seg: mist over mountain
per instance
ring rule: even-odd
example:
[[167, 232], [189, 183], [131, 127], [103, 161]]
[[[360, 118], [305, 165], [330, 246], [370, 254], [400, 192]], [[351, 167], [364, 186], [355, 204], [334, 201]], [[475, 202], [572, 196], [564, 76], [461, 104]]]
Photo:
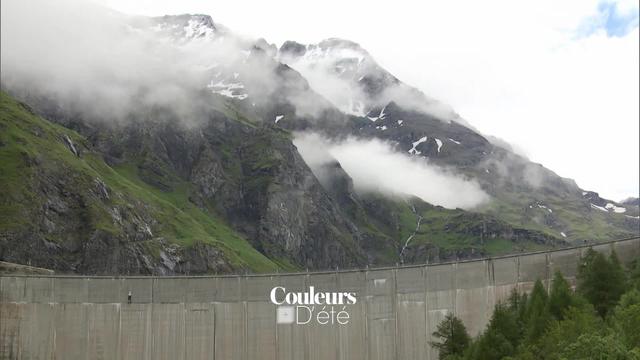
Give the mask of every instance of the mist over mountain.
[[111, 274], [157, 274], [322, 269], [426, 262], [484, 256], [616, 239], [640, 234], [638, 201], [617, 202], [605, 199], [521, 155], [504, 141], [481, 134], [450, 107], [404, 83], [380, 66], [365, 49], [352, 41], [334, 38], [306, 46], [289, 40], [279, 48], [265, 40], [241, 37], [208, 15], [128, 16], [87, 2], [27, 0], [2, 2], [2, 103], [0, 123], [1, 208], [0, 259], [48, 267], [67, 272]]

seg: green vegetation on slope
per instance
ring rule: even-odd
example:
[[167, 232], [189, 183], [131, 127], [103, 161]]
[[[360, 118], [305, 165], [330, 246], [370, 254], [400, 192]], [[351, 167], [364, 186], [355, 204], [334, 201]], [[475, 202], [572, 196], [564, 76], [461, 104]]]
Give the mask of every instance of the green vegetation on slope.
[[[541, 250], [551, 248], [553, 244], [549, 242], [536, 242], [531, 239], [542, 235], [533, 231], [514, 229], [511, 225], [501, 221], [490, 215], [476, 213], [459, 209], [447, 209], [437, 206], [433, 206], [426, 204], [415, 204], [416, 213], [413, 212], [412, 206], [407, 205], [401, 214], [401, 227], [400, 234], [404, 240], [413, 233], [416, 229], [418, 215], [421, 216], [420, 226], [411, 240], [412, 244], [430, 244], [446, 252], [463, 251], [469, 253], [481, 254], [485, 256], [492, 256], [516, 252]], [[517, 230], [530, 232], [528, 239], [513, 240], [518, 237], [513, 232]]]
[[[77, 197], [81, 197], [86, 207], [86, 216], [91, 227], [116, 235], [124, 231], [115, 223], [111, 209], [118, 207], [132, 207], [148, 215], [153, 221], [151, 228], [155, 237], [161, 237], [172, 243], [185, 247], [190, 247], [197, 243], [209, 244], [219, 249], [235, 268], [245, 268], [258, 272], [276, 271], [280, 266], [259, 253], [243, 238], [211, 214], [197, 207], [189, 201], [190, 185], [175, 176], [168, 179], [171, 184], [169, 191], [163, 191], [140, 180], [142, 165], [129, 163], [114, 167], [107, 165], [98, 154], [91, 151], [86, 140], [75, 132], [42, 119], [2, 91], [0, 95], [0, 185], [2, 191], [0, 198], [0, 234], [32, 227], [31, 222], [47, 201], [46, 195], [38, 190], [38, 184], [45, 182], [54, 182], [61, 178], [73, 185]], [[103, 182], [113, 195], [105, 200], [89, 195], [98, 180]], [[82, 154], [77, 157], [71, 150], [64, 137], [69, 138]], [[55, 242], [63, 239], [48, 237], [48, 241]], [[156, 255], [150, 248], [151, 255]]]
[[584, 241], [595, 242], [624, 238], [633, 235], [637, 235], [638, 225], [629, 225], [633, 220], [626, 217], [635, 213], [622, 214], [605, 212], [591, 208], [589, 202], [574, 194], [570, 195], [561, 195], [523, 188], [516, 191], [505, 190], [493, 196], [492, 201], [477, 210], [483, 213], [494, 216], [517, 227], [521, 227], [542, 232], [550, 236], [559, 237], [562, 231], [567, 236], [567, 240], [580, 243]]

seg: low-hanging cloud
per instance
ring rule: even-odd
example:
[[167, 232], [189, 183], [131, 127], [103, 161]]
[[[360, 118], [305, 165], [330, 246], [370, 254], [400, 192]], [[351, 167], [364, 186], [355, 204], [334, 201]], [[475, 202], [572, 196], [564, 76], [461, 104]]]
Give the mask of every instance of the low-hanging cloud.
[[[218, 27], [216, 33], [209, 36], [193, 36], [189, 31], [211, 31], [201, 27], [193, 30], [183, 24], [175, 23], [163, 24], [164, 19], [131, 16], [116, 12], [85, 0], [2, 0], [1, 43], [2, 87], [19, 96], [43, 97], [52, 100], [66, 111], [77, 112], [87, 119], [126, 120], [131, 112], [146, 106], [166, 106], [183, 119], [192, 118], [198, 103], [198, 95], [214, 84], [236, 84], [244, 90], [250, 88], [254, 92], [248, 101], [266, 98], [273, 91], [278, 80], [275, 71], [278, 64], [264, 56], [250, 56], [253, 42], [230, 33], [226, 28]], [[184, 28], [184, 37], [171, 33]]]
[[28, 92], [55, 98], [64, 106], [79, 108], [91, 115], [109, 114], [113, 117], [120, 117], [137, 101], [153, 103], [167, 98], [178, 99], [183, 95], [181, 90], [185, 83], [193, 80], [193, 72], [179, 71], [177, 66], [166, 67], [167, 58], [175, 59], [177, 54], [167, 47], [159, 46], [141, 32], [125, 27], [126, 21], [125, 16], [85, 2], [64, 0], [55, 2], [34, 0], [18, 1], [9, 0], [2, 2], [2, 82], [9, 90]]
[[477, 182], [465, 178], [448, 170], [429, 163], [422, 158], [410, 157], [395, 150], [391, 144], [377, 139], [361, 139], [352, 137], [334, 142], [318, 133], [296, 133], [294, 143], [307, 163], [321, 181], [328, 174], [323, 173], [323, 165], [337, 160], [346, 172], [352, 177], [356, 191], [363, 193], [374, 192], [403, 197], [416, 196], [429, 203], [449, 208], [472, 208], [489, 200], [489, 196], [481, 189]]
[[[337, 108], [348, 114], [359, 116], [365, 116], [370, 111], [384, 107], [391, 101], [406, 109], [425, 113], [444, 121], [458, 121], [466, 125], [465, 121], [456, 114], [451, 107], [435, 99], [430, 98], [420, 91], [398, 81], [395, 77], [379, 66], [369, 54], [357, 44], [347, 40], [335, 39], [327, 39], [319, 44], [306, 46], [305, 54], [301, 56], [296, 54], [280, 53], [279, 60], [291, 66], [305, 76], [313, 90], [324, 97]], [[375, 89], [374, 93], [366, 92], [362, 82], [365, 77], [371, 78], [376, 83], [385, 84], [379, 89]]]

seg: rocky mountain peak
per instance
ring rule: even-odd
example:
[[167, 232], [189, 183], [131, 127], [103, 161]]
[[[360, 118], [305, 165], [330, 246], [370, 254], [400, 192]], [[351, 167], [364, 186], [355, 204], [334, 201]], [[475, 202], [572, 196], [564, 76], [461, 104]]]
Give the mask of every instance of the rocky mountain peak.
[[[319, 55], [316, 51], [321, 50], [325, 56], [331, 54], [336, 55], [343, 59], [350, 56], [363, 60], [370, 57], [369, 53], [357, 43], [350, 40], [338, 38], [327, 38], [316, 44], [302, 44], [295, 41], [285, 41], [279, 49], [280, 54], [294, 57], [306, 55], [310, 53], [314, 55]], [[338, 54], [334, 53], [343, 50], [348, 50], [351, 52]], [[312, 53], [315, 49], [316, 53]]]
[[[286, 41], [280, 48], [278, 54], [278, 61], [289, 65], [311, 81], [311, 86], [316, 89], [342, 111], [348, 114], [358, 116], [364, 116], [375, 106], [388, 100], [379, 98], [385, 91], [399, 83], [395, 77], [377, 64], [371, 55], [356, 42], [339, 38], [328, 38], [316, 44], [301, 44], [294, 41]], [[322, 91], [328, 88], [322, 84], [323, 81], [332, 82], [341, 86], [345, 90], [338, 94], [333, 91]]]
[[328, 38], [316, 44], [309, 44], [305, 45], [294, 41], [285, 41], [279, 50], [279, 57], [286, 62], [293, 62], [302, 59], [313, 62], [324, 62], [335, 66], [340, 76], [348, 70], [344, 68], [345, 64], [352, 63], [357, 66], [351, 69], [354, 73], [359, 71], [358, 67], [365, 62], [375, 64], [370, 54], [357, 43], [349, 40], [337, 38]]
[[303, 56], [306, 52], [306, 45], [301, 44], [295, 41], [292, 41], [288, 40], [283, 43], [280, 48], [279, 51], [280, 54], [286, 55], [294, 57]]
[[253, 45], [254, 47], [263, 51], [271, 58], [273, 58], [277, 55], [278, 49], [276, 45], [269, 43], [263, 38], [258, 38]]
[[359, 53], [364, 56], [369, 56], [369, 53], [357, 43], [353, 41], [347, 39], [337, 38], [327, 38], [318, 43], [317, 46], [322, 49], [333, 50], [347, 49], [352, 50]]
[[155, 17], [151, 19], [154, 24], [153, 29], [155, 31], [167, 33], [176, 38], [194, 39], [201, 38], [213, 38], [219, 29], [213, 21], [212, 17], [208, 15], [198, 14], [184, 14], [180, 15], [167, 15], [159, 17]]

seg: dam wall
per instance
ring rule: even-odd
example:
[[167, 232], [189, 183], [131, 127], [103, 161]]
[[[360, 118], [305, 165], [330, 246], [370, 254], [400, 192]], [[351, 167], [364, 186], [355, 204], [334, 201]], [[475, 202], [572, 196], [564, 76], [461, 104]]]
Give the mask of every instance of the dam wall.
[[[0, 359], [104, 359], [189, 360], [193, 359], [242, 360], [276, 360], [437, 359], [437, 352], [430, 347], [431, 334], [447, 313], [451, 312], [462, 319], [471, 334], [476, 335], [485, 327], [497, 302], [506, 299], [513, 289], [529, 291], [537, 279], [544, 279], [547, 286], [554, 272], [559, 270], [572, 282], [575, 278], [580, 257], [587, 251], [587, 246], [568, 249], [442, 264], [347, 271], [289, 274], [189, 277], [102, 277], [80, 276], [0, 276]], [[348, 324], [278, 323], [279, 308], [270, 301], [270, 291], [278, 285], [289, 291], [305, 292], [311, 286], [320, 291], [356, 293], [356, 304], [338, 306], [349, 314]], [[640, 238], [592, 246], [595, 250], [608, 254], [613, 248], [624, 263], [640, 257]]]

